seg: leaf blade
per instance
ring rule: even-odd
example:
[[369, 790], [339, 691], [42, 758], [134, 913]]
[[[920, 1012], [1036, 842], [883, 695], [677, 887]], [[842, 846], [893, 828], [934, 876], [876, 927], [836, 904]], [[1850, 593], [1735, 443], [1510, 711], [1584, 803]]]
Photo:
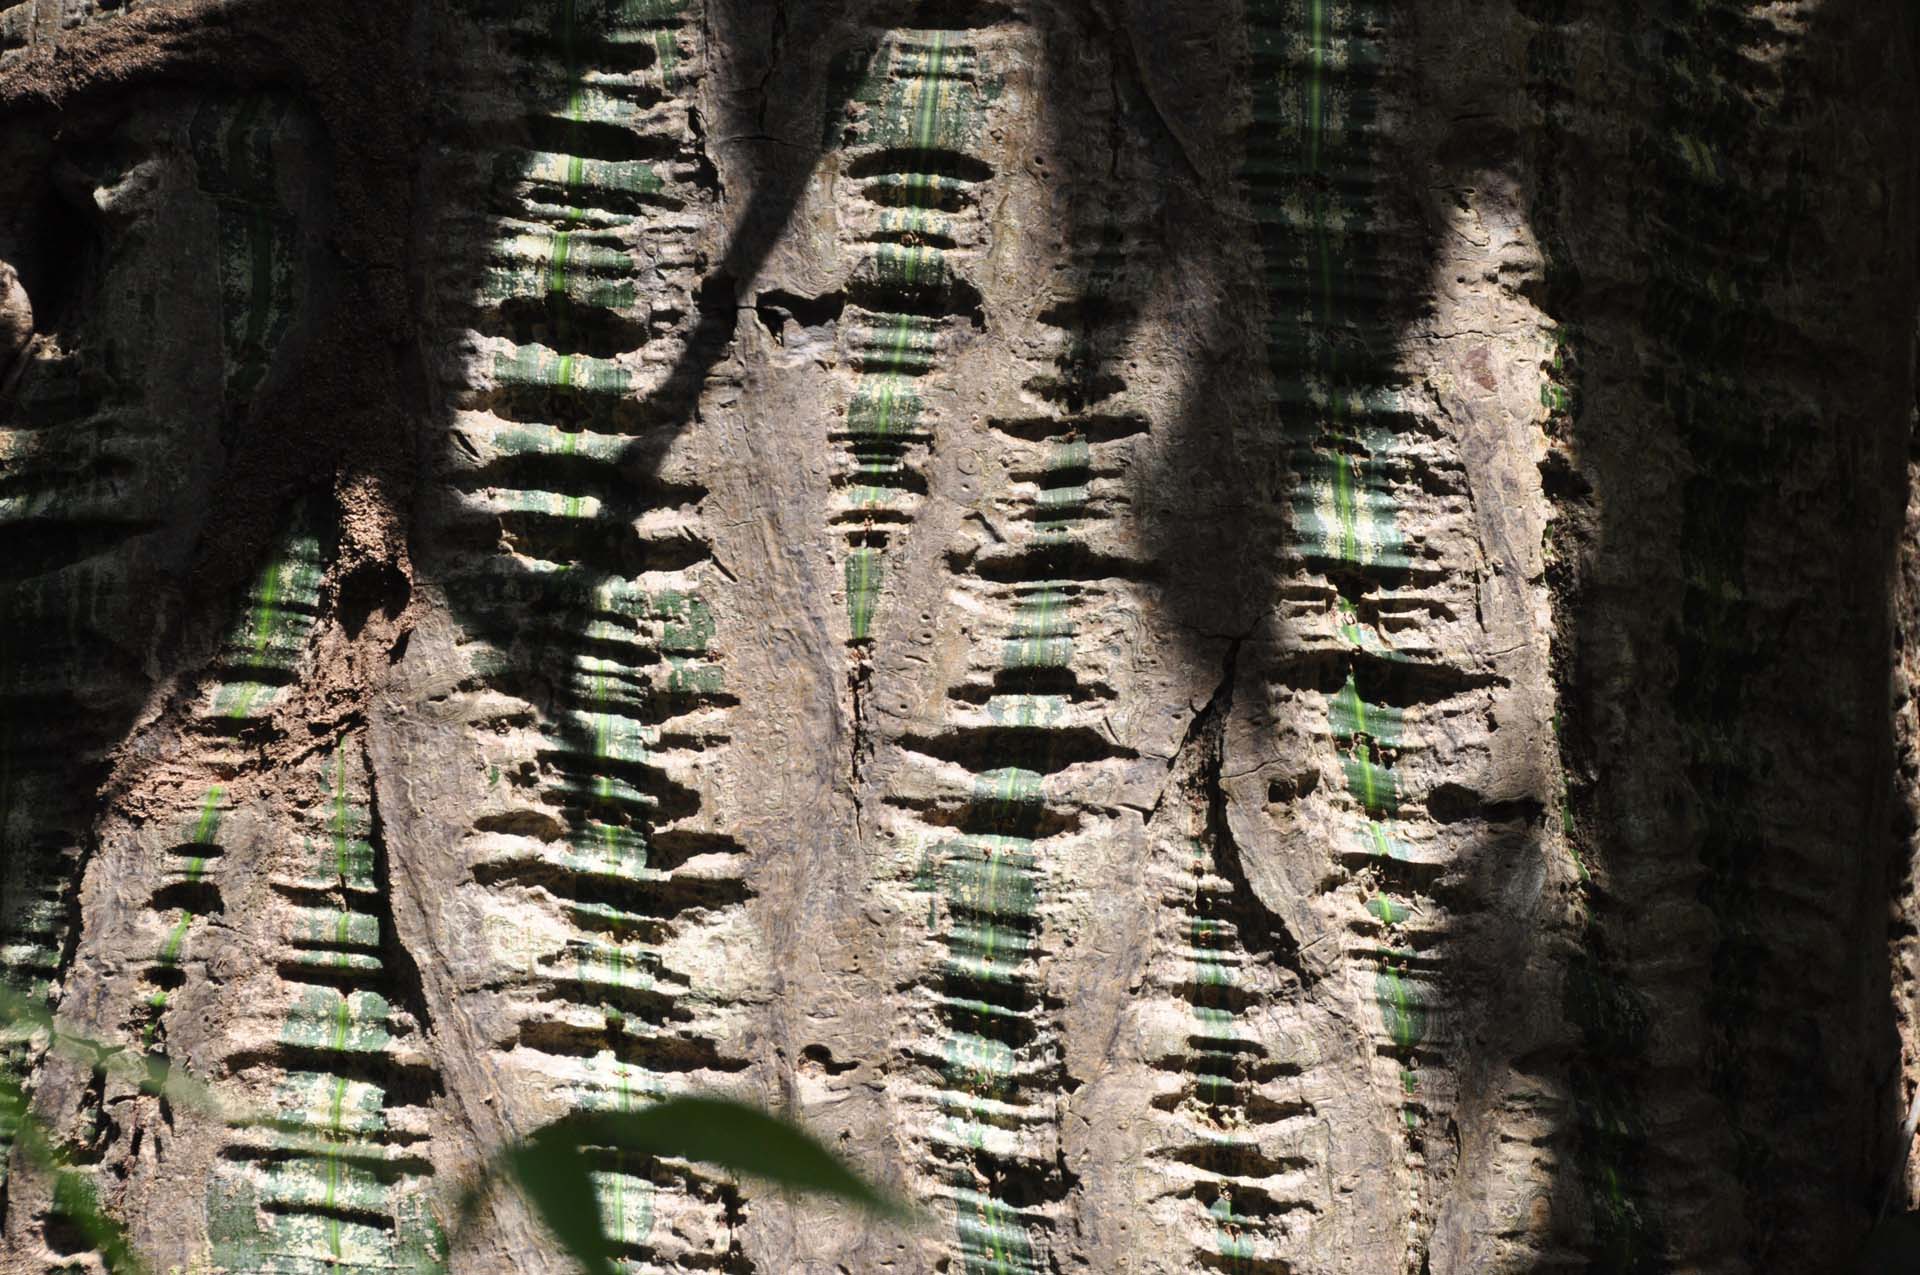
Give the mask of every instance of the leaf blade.
[[899, 1220], [912, 1216], [912, 1211], [874, 1187], [799, 1126], [748, 1105], [711, 1095], [670, 1098], [637, 1111], [577, 1113], [544, 1128], [535, 1138], [572, 1147], [605, 1146], [640, 1153], [699, 1161], [795, 1190], [834, 1197], [874, 1214]]
[[146, 1275], [147, 1266], [131, 1242], [127, 1228], [104, 1209], [92, 1178], [69, 1165], [30, 1106], [23, 1087], [15, 1079], [0, 1072], [0, 1132], [4, 1132], [25, 1162], [51, 1177], [54, 1212], [71, 1222], [113, 1275]]
[[582, 1149], [543, 1141], [537, 1137], [507, 1150], [503, 1156], [504, 1166], [553, 1235], [589, 1275], [616, 1275], [600, 1206]]

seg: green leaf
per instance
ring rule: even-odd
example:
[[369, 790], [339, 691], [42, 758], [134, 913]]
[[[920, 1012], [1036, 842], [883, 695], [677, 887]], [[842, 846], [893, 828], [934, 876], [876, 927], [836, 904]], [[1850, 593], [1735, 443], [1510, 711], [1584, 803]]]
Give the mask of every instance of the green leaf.
[[4, 1070], [0, 1068], [0, 1136], [10, 1140], [17, 1138], [20, 1125], [27, 1117], [25, 1096], [19, 1082]]
[[144, 1275], [146, 1268], [130, 1241], [125, 1226], [108, 1214], [100, 1203], [93, 1181], [85, 1174], [68, 1166], [40, 1120], [30, 1111], [23, 1088], [14, 1078], [0, 1073], [0, 1129], [9, 1134], [24, 1161], [51, 1175], [54, 1211], [71, 1222], [114, 1275]]
[[52, 1012], [44, 1001], [23, 995], [0, 983], [0, 1027], [25, 1029], [28, 1033], [40, 1029], [52, 1029]]
[[629, 1112], [587, 1112], [569, 1116], [537, 1132], [534, 1142], [577, 1148], [596, 1146], [703, 1162], [797, 1190], [832, 1196], [874, 1213], [899, 1219], [909, 1216], [909, 1211], [874, 1188], [800, 1127], [741, 1103], [713, 1097], [679, 1097]]
[[161, 1055], [137, 1054], [125, 1045], [110, 1045], [62, 1028], [46, 1003], [0, 986], [0, 1031], [29, 1037], [43, 1031], [48, 1033], [48, 1047], [54, 1052], [84, 1061], [99, 1074], [117, 1074], [133, 1081], [143, 1093], [160, 1095], [180, 1106], [221, 1116], [223, 1108], [212, 1090]]
[[93, 1250], [102, 1257], [108, 1270], [115, 1275], [140, 1275], [147, 1269], [131, 1244], [124, 1226], [108, 1214], [100, 1203], [92, 1180], [81, 1172], [68, 1168], [60, 1168], [54, 1174], [53, 1199], [55, 1210], [74, 1224]]
[[229, 1110], [209, 1086], [173, 1064], [171, 1059], [162, 1055], [143, 1055], [136, 1057], [128, 1056], [120, 1069], [137, 1082], [141, 1093], [163, 1096], [179, 1106], [226, 1119], [230, 1122], [257, 1118]]
[[[737, 1102], [709, 1097], [683, 1097], [666, 1100], [638, 1111], [577, 1113], [552, 1123], [502, 1154], [499, 1167], [518, 1184], [547, 1227], [590, 1275], [614, 1275], [613, 1252], [589, 1169], [594, 1149], [612, 1149], [661, 1157], [700, 1161], [797, 1190], [833, 1196], [880, 1215], [898, 1219], [911, 1218], [911, 1211], [874, 1188], [803, 1130], [786, 1121]], [[484, 1185], [477, 1185], [462, 1197], [460, 1230], [470, 1220]]]
[[514, 1178], [548, 1228], [589, 1275], [616, 1275], [597, 1194], [588, 1171], [588, 1161], [580, 1148], [556, 1142], [544, 1142], [538, 1135], [532, 1140], [509, 1149], [503, 1156], [507, 1172]]

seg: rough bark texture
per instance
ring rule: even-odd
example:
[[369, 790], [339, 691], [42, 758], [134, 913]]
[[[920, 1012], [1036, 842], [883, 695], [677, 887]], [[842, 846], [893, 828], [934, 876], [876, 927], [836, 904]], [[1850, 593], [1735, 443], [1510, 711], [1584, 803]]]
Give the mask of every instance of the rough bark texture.
[[[1206, 0], [323, 0], [319, 3], [17, 0], [0, 11], [0, 946], [9, 985], [52, 997], [70, 1026], [208, 1080], [245, 1118], [185, 1111], [16, 1034], [0, 1049], [160, 1270], [255, 1272], [565, 1269], [520, 1202], [502, 1195], [445, 1251], [456, 1187], [503, 1141], [564, 1113], [715, 1089], [794, 1115], [933, 1220], [893, 1229], [679, 1162], [606, 1155], [595, 1186], [630, 1270], [751, 1272], [1846, 1272], [1873, 1222], [1920, 1191], [1920, 922], [1914, 455], [1919, 22], [1890, 0]], [[18, 1162], [0, 1186], [0, 1268], [39, 1273], [92, 1264], [42, 1178]]]

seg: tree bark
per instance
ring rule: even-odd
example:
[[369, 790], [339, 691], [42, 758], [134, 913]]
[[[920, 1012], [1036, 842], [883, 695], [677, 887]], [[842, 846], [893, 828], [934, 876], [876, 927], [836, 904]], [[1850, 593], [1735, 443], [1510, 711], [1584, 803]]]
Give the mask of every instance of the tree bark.
[[[793, 1116], [930, 1219], [900, 1229], [679, 1161], [605, 1156], [594, 1179], [611, 1235], [632, 1272], [1850, 1272], [1874, 1223], [1914, 1205], [1920, 1067], [1913, 473], [1920, 21], [1888, 0], [1199, 0], [439, 0], [435, 3], [20, 0], [0, 9], [0, 933], [8, 985], [52, 1000], [69, 1028], [206, 1080], [247, 1118], [187, 1110], [15, 1032], [3, 1062], [159, 1270], [257, 1272], [568, 1269], [519, 1200], [499, 1194], [453, 1239], [454, 1197], [495, 1147], [565, 1113], [718, 1090]], [[0, 1267], [47, 1273], [87, 1259], [43, 1178], [15, 1155], [0, 1191]]]

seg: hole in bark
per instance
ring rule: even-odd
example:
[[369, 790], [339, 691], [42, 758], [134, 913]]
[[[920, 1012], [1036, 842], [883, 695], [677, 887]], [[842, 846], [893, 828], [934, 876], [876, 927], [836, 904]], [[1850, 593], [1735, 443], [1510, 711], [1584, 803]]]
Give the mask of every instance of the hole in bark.
[[411, 592], [410, 584], [403, 573], [390, 562], [366, 563], [349, 572], [339, 585], [338, 604], [342, 624], [349, 638], [357, 637], [376, 606], [388, 621], [397, 618], [408, 602]]
[[845, 303], [845, 294], [837, 292], [811, 298], [777, 290], [769, 290], [756, 295], [754, 309], [757, 317], [778, 342], [785, 345], [784, 328], [790, 321], [803, 329], [824, 328], [840, 319]]
[[35, 203], [25, 234], [26, 249], [14, 263], [33, 308], [33, 330], [38, 333], [51, 333], [62, 323], [81, 296], [94, 244], [91, 209], [78, 209], [50, 188]]
[[182, 882], [166, 885], [154, 894], [151, 905], [156, 911], [184, 911], [199, 917], [224, 911], [220, 890], [211, 883], [204, 881]]
[[1438, 823], [1447, 824], [1473, 817], [1481, 812], [1481, 802], [1477, 793], [1456, 783], [1442, 783], [1434, 788], [1429, 795], [1426, 803], [1429, 816]]
[[823, 1069], [829, 1075], [839, 1075], [857, 1069], [858, 1063], [850, 1061], [844, 1062], [836, 1061], [830, 1049], [818, 1043], [806, 1046], [800, 1051], [802, 1059], [816, 1067]]

